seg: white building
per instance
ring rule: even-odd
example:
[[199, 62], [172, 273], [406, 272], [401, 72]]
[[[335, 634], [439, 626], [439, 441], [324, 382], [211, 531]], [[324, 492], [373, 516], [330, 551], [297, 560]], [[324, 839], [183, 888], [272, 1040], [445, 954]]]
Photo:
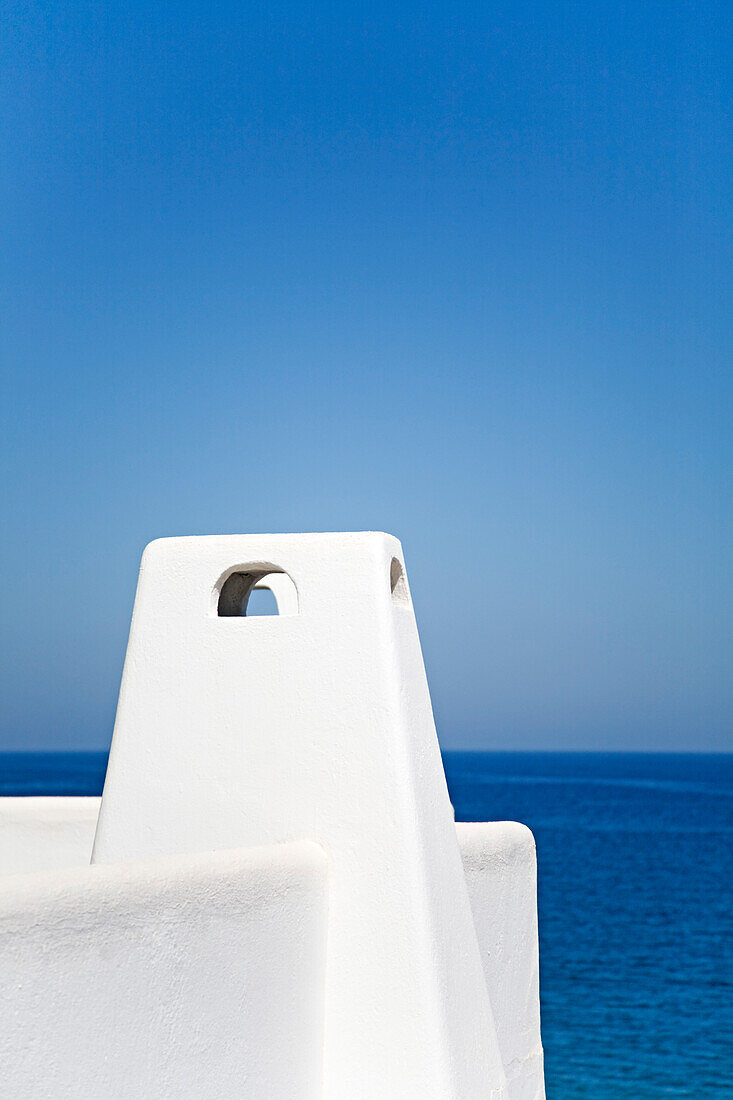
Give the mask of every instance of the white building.
[[[401, 546], [387, 534], [361, 533], [177, 538], [154, 541], [143, 556], [103, 799], [0, 798], [0, 964], [5, 978], [0, 996], [0, 1092], [15, 1100], [46, 1097], [195, 1098], [263, 1100], [539, 1100], [544, 1094], [539, 1018], [535, 854], [531, 832], [517, 823], [455, 824], [442, 766]], [[271, 588], [280, 614], [266, 618], [245, 615], [253, 588]]]

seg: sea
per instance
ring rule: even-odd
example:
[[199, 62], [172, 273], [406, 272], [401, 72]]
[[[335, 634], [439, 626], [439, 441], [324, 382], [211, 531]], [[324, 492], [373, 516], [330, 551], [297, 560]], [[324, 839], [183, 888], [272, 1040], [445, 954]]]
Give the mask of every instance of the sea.
[[[688, 1097], [698, 1100], [733, 1100], [733, 755], [717, 755], [446, 752], [443, 760], [457, 820], [519, 820], [530, 826], [537, 840], [542, 1024], [548, 1100], [659, 1100]], [[0, 754], [0, 794], [100, 794], [106, 768], [106, 754]]]

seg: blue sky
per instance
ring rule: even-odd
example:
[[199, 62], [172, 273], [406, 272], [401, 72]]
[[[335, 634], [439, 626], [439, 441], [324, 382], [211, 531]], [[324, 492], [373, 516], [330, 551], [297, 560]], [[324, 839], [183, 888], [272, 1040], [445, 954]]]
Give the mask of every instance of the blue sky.
[[9, 3], [4, 28], [0, 278], [2, 282], [0, 747], [105, 747], [109, 742], [139, 559], [144, 543], [163, 534], [386, 528], [403, 540], [441, 739], [445, 747], [725, 750], [733, 744], [731, 526], [732, 285], [731, 5], [720, 3], [302, 4], [52, 2]]

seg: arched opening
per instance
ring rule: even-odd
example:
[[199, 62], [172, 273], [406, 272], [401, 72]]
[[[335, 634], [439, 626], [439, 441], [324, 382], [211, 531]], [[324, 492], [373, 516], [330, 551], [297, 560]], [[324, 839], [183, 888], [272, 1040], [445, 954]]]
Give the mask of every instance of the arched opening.
[[251, 590], [248, 599], [245, 614], [248, 617], [261, 616], [277, 616], [279, 612], [277, 601], [271, 588], [262, 582], [258, 582]]
[[281, 571], [253, 567], [233, 572], [226, 578], [219, 591], [217, 613], [219, 617], [238, 617], [285, 616], [298, 614], [298, 600], [296, 587], [289, 575]]
[[397, 558], [393, 558], [391, 562], [390, 571], [390, 585], [392, 598], [395, 603], [405, 606], [410, 604], [410, 597], [403, 566]]

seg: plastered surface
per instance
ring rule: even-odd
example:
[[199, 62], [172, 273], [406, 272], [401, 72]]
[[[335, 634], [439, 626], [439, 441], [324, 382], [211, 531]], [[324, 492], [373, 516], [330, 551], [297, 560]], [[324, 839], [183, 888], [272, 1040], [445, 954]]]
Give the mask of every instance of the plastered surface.
[[[509, 822], [456, 824], [481, 955], [495, 1019], [501, 1054], [511, 1100], [542, 1100], [544, 1093], [540, 1030], [536, 895], [536, 863], [533, 837], [524, 826]], [[85, 865], [90, 857], [100, 798], [0, 798], [0, 852], [3, 856], [2, 873]]]
[[545, 1100], [543, 1058], [540, 1030], [539, 965], [536, 880], [537, 874], [534, 837], [526, 826], [514, 822], [456, 823], [472, 909], [507, 1082], [509, 1100]]
[[100, 798], [68, 797], [34, 797], [0, 797], [0, 876], [9, 873], [54, 870], [72, 866], [85, 866], [90, 862], [100, 803]]
[[[326, 1005], [324, 1095], [330, 1100], [483, 1100], [504, 1095], [505, 1081], [445, 782], [400, 543], [389, 536], [369, 533], [348, 535], [236, 536], [160, 540], [148, 547], [143, 558], [94, 853], [97, 864], [201, 850], [274, 843], [310, 836], [325, 847], [331, 864]], [[298, 612], [278, 617], [222, 618], [217, 615], [218, 590], [233, 571], [285, 571], [295, 584]]]
[[320, 1100], [326, 916], [326, 859], [321, 849], [307, 842], [255, 850], [214, 852], [3, 878], [0, 894], [0, 1094], [13, 1100], [117, 1100]]

